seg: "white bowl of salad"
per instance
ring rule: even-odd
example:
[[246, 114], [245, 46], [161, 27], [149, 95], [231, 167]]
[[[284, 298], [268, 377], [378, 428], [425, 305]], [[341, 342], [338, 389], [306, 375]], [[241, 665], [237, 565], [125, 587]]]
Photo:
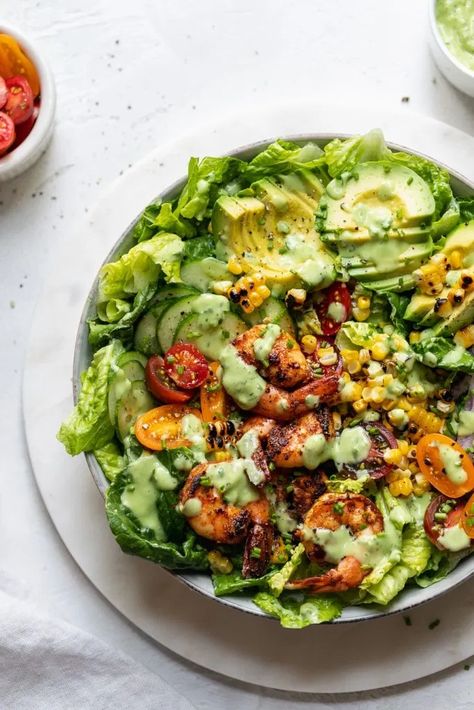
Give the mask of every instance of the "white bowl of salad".
[[276, 618], [286, 627], [297, 628], [320, 622], [365, 620], [412, 607], [454, 587], [474, 573], [474, 465], [471, 458], [474, 428], [470, 383], [474, 365], [474, 185], [429, 158], [386, 143], [379, 130], [363, 136], [342, 137], [317, 134], [253, 145], [223, 157], [191, 158], [188, 177], [168, 189], [127, 230], [107, 258], [91, 290], [79, 328], [74, 367], [75, 409], [57, 434], [71, 456], [84, 452], [101, 493], [112, 532], [124, 551], [160, 564], [197, 590], [244, 611]]

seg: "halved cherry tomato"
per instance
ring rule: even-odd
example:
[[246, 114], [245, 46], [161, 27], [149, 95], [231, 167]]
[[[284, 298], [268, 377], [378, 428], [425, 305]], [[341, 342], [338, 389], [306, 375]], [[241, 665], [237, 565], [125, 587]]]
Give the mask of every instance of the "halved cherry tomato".
[[34, 108], [34, 97], [30, 86], [27, 80], [19, 76], [7, 78], [6, 83], [9, 92], [4, 110], [10, 117], [16, 125], [25, 122], [32, 116]]
[[[343, 322], [349, 318], [351, 307], [351, 299], [349, 290], [346, 284], [341, 282], [335, 282], [325, 291], [323, 300], [315, 306], [321, 324], [323, 335], [328, 336], [333, 335], [338, 332]], [[337, 314], [337, 318], [332, 317], [330, 312], [332, 304], [341, 304], [335, 307], [341, 312]]]
[[0, 156], [7, 152], [10, 147], [11, 147], [15, 140], [15, 127], [13, 122], [11, 118], [6, 114], [0, 111]]
[[0, 34], [0, 75], [6, 79], [13, 76], [20, 76], [25, 78], [30, 85], [35, 97], [39, 95], [40, 91], [40, 85], [38, 73], [34, 65], [21, 48], [17, 41], [12, 37], [6, 34]]
[[135, 435], [139, 442], [146, 448], [157, 451], [182, 447], [190, 446], [191, 442], [182, 435], [181, 430], [181, 426], [182, 418], [186, 415], [192, 414], [197, 417], [201, 418], [200, 410], [182, 405], [164, 405], [148, 411], [137, 418], [134, 429]]
[[387, 463], [384, 458], [384, 452], [389, 448], [394, 449], [398, 447], [397, 441], [393, 434], [383, 426], [375, 422], [361, 424], [371, 438], [371, 447], [365, 461], [361, 464], [356, 465], [346, 464], [343, 469], [349, 473], [357, 475], [360, 467], [364, 468], [373, 479], [379, 479], [384, 477], [394, 470], [394, 465]]
[[12, 150], [19, 146], [30, 134], [36, 122], [38, 116], [39, 110], [39, 105], [35, 104], [32, 116], [26, 121], [16, 126], [16, 136], [14, 144], [12, 146]]
[[[417, 459], [420, 470], [429, 481], [432, 486], [449, 498], [459, 498], [474, 489], [474, 465], [466, 451], [455, 441], [445, 435], [436, 433], [425, 435], [417, 444]], [[461, 463], [460, 475], [466, 480], [454, 483], [447, 475], [438, 446], [447, 446], [459, 455]]]
[[165, 370], [167, 375], [175, 382], [178, 387], [185, 389], [195, 389], [203, 384], [209, 374], [209, 369], [207, 361], [197, 347], [189, 343], [177, 343], [170, 348], [164, 356]]
[[[343, 363], [337, 347], [334, 342], [334, 339], [330, 337], [316, 336], [318, 342], [315, 350], [311, 355], [307, 356], [312, 371], [315, 377], [329, 376], [334, 375], [339, 375], [342, 373]], [[329, 346], [333, 348], [337, 355], [337, 362], [333, 365], [322, 365], [319, 360], [318, 350]]]
[[8, 96], [8, 88], [7, 88], [5, 80], [0, 76], [0, 110], [4, 106], [7, 100]]
[[432, 543], [439, 549], [444, 550], [444, 546], [438, 542], [438, 538], [446, 529], [459, 524], [460, 522], [464, 507], [463, 503], [447, 497], [443, 495], [439, 495], [433, 499], [425, 511], [424, 520], [424, 527], [426, 534]]
[[463, 510], [461, 520], [462, 525], [465, 531], [470, 538], [474, 540], [474, 493], [469, 499], [466, 504]]
[[193, 393], [186, 391], [181, 391], [177, 389], [173, 381], [169, 379], [165, 371], [164, 360], [160, 355], [153, 355], [148, 361], [145, 370], [145, 377], [147, 386], [151, 393], [160, 401], [172, 404], [183, 404], [189, 401], [192, 397]]
[[209, 366], [209, 373], [206, 381], [202, 384], [200, 392], [200, 400], [202, 415], [205, 422], [212, 422], [218, 420], [225, 419], [228, 413], [228, 402], [226, 393], [218, 376], [219, 371], [221, 367], [219, 362], [211, 362]]

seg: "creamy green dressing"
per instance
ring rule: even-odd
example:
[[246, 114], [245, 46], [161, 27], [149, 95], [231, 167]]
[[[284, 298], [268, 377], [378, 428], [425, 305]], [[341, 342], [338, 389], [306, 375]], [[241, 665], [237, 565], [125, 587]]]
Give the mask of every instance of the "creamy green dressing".
[[258, 491], [249, 479], [249, 471], [253, 473], [256, 467], [253, 461], [246, 459], [236, 459], [231, 461], [214, 464], [209, 464], [206, 470], [206, 475], [209, 479], [211, 483], [221, 494], [225, 502], [235, 506], [242, 507], [251, 502], [258, 500], [260, 496]]
[[459, 423], [457, 432], [459, 436], [468, 436], [474, 434], [474, 412], [466, 411], [462, 411], [459, 416]]
[[222, 383], [225, 389], [228, 393], [242, 409], [247, 410], [251, 409], [256, 406], [266, 388], [266, 382], [258, 373], [255, 367], [244, 362], [236, 349], [232, 344], [229, 344], [222, 349], [219, 358], [223, 371]]
[[330, 441], [327, 441], [323, 434], [310, 435], [303, 446], [303, 462], [306, 468], [312, 470], [329, 460], [333, 460], [336, 465], [351, 464], [360, 463], [366, 459], [371, 447], [371, 440], [365, 429], [359, 426], [344, 429], [341, 434]]
[[158, 489], [164, 491], [174, 490], [178, 486], [178, 481], [162, 463], [156, 459], [155, 464], [154, 476]]
[[389, 181], [384, 181], [380, 186], [377, 191], [377, 195], [380, 200], [384, 201], [389, 200], [396, 195], [393, 183]]
[[345, 321], [347, 316], [346, 309], [342, 303], [337, 301], [333, 301], [329, 306], [328, 311], [328, 315], [333, 321], [337, 323], [341, 323]]
[[202, 510], [202, 502], [197, 498], [189, 498], [184, 504], [181, 509], [181, 512], [187, 517], [193, 517], [200, 514]]
[[218, 326], [222, 321], [225, 315], [230, 309], [230, 305], [228, 299], [224, 296], [207, 293], [197, 296], [192, 304], [192, 309], [194, 313], [198, 314], [198, 327], [204, 330], [212, 329]]
[[130, 510], [143, 528], [152, 529], [158, 541], [166, 541], [166, 535], [158, 515], [156, 504], [158, 497], [158, 489], [155, 476], [156, 460], [155, 456], [144, 455], [130, 463], [127, 470], [132, 480], [131, 484], [127, 485], [121, 495], [121, 503]]
[[444, 529], [443, 533], [438, 538], [438, 542], [441, 543], [444, 547], [450, 551], [455, 552], [468, 548], [471, 544], [471, 540], [462, 527], [458, 525], [455, 525]]
[[256, 431], [251, 429], [240, 438], [236, 445], [238, 451], [240, 455], [244, 458], [251, 458], [257, 449], [259, 445], [259, 440], [258, 435]]
[[320, 403], [320, 397], [315, 395], [310, 394], [305, 397], [305, 405], [310, 409], [314, 409], [318, 407]]
[[352, 215], [356, 223], [360, 227], [364, 227], [368, 230], [370, 235], [374, 237], [383, 237], [391, 227], [393, 220], [392, 212], [387, 208], [382, 206], [376, 207], [370, 207], [363, 203], [359, 203], [352, 209]]
[[393, 548], [393, 541], [390, 535], [385, 533], [374, 534], [368, 529], [361, 532], [358, 536], [354, 536], [348, 528], [343, 525], [333, 531], [325, 528], [313, 529], [303, 526], [303, 537], [323, 547], [325, 552], [325, 560], [337, 565], [344, 557], [350, 556], [354, 557], [364, 566], [373, 568], [383, 559], [389, 556]]
[[196, 416], [192, 414], [187, 414], [181, 420], [181, 435], [185, 438], [190, 441], [190, 448], [196, 461], [201, 462], [205, 462], [206, 442], [205, 433], [202, 421]]
[[437, 0], [436, 7], [436, 19], [440, 34], [446, 46], [451, 54], [462, 64], [470, 70], [474, 72], [474, 0]]
[[326, 253], [315, 248], [314, 244], [307, 243], [303, 235], [297, 234], [290, 234], [285, 238], [286, 253], [280, 257], [279, 262], [281, 266], [282, 270], [288, 270], [300, 277], [308, 286], [315, 288], [323, 288], [330, 285], [335, 280], [335, 269], [333, 259]]
[[254, 341], [253, 348], [256, 359], [267, 367], [269, 363], [268, 359], [271, 352], [277, 339], [281, 333], [281, 328], [276, 324], [268, 324], [261, 336]]
[[462, 460], [459, 452], [450, 446], [436, 442], [429, 445], [436, 448], [437, 448], [439, 452], [441, 461], [446, 475], [451, 482], [456, 485], [460, 485], [466, 482], [467, 478], [467, 474], [462, 465]]

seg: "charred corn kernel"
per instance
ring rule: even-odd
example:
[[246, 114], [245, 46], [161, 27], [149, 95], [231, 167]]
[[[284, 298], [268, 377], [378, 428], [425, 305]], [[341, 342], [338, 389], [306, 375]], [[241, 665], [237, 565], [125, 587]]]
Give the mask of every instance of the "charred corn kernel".
[[430, 485], [429, 483], [420, 485], [416, 483], [414, 484], [413, 485], [413, 492], [415, 496], [419, 497], [423, 495], [430, 490]]
[[352, 405], [353, 408], [357, 414], [361, 414], [367, 410], [367, 402], [362, 399], [360, 399], [353, 402]]
[[366, 310], [370, 309], [371, 301], [369, 297], [365, 296], [361, 296], [357, 298], [357, 307], [362, 310]]
[[394, 482], [400, 480], [402, 476], [401, 477], [400, 469], [396, 469], [391, 471], [386, 475], [386, 480], [389, 484]]
[[307, 354], [311, 354], [315, 352], [317, 345], [317, 340], [315, 336], [311, 335], [304, 335], [301, 341], [303, 352]]
[[410, 449], [414, 448], [415, 450], [415, 456], [416, 454], [416, 447], [411, 447], [409, 443], [404, 440], [398, 440], [398, 447], [401, 452], [406, 457], [409, 453]]
[[410, 344], [413, 344], [419, 342], [421, 338], [421, 333], [416, 331], [412, 331], [409, 335], [409, 340]]
[[374, 344], [371, 350], [371, 354], [373, 359], [377, 361], [383, 361], [388, 356], [389, 352], [389, 348], [387, 344], [383, 342], [378, 342]]
[[344, 362], [347, 363], [352, 361], [356, 361], [359, 359], [359, 355], [357, 351], [355, 350], [346, 349], [342, 349], [340, 352]]
[[408, 412], [412, 409], [413, 405], [409, 402], [407, 398], [403, 397], [405, 398], [400, 398], [398, 401], [398, 406], [402, 409]]
[[233, 285], [233, 281], [215, 281], [212, 285], [212, 290], [214, 294], [227, 296], [229, 291]]
[[323, 355], [319, 355], [319, 360], [320, 364], [324, 366], [328, 366], [335, 365], [337, 362], [337, 355], [334, 351], [331, 353], [327, 353]]
[[362, 391], [362, 398], [367, 402], [371, 401], [372, 395], [372, 387], [364, 387]]
[[306, 290], [294, 288], [289, 290], [286, 295], [285, 300], [287, 307], [297, 308], [305, 303], [307, 295]]
[[465, 295], [465, 291], [461, 288], [452, 288], [448, 293], [448, 299], [451, 305], [455, 307], [459, 305], [464, 301]]
[[347, 383], [351, 382], [351, 378], [349, 374], [347, 372], [343, 372], [341, 375], [340, 380], [341, 380], [345, 383]]
[[474, 325], [470, 325], [459, 331], [458, 330], [454, 337], [454, 341], [456, 345], [460, 345], [466, 348], [472, 347], [474, 344]]
[[443, 414], [445, 415], [450, 413], [454, 410], [456, 406], [454, 402], [446, 402], [438, 401], [436, 405], [437, 409]]
[[389, 412], [395, 408], [396, 408], [396, 401], [391, 399], [385, 399], [382, 403], [382, 407], [385, 411]]
[[340, 392], [341, 402], [354, 402], [360, 399], [362, 395], [362, 389], [361, 385], [355, 382], [350, 381], [345, 384]]
[[445, 269], [448, 262], [446, 255], [442, 252], [438, 252], [431, 257], [431, 261], [433, 264], [440, 265]]
[[408, 415], [403, 409], [398, 407], [394, 407], [388, 414], [388, 419], [392, 425], [398, 428], [402, 428], [408, 425], [409, 419]]
[[467, 271], [462, 271], [459, 280], [459, 285], [467, 294], [474, 290], [474, 278], [471, 272]]
[[271, 294], [271, 292], [269, 288], [265, 285], [260, 285], [256, 287], [256, 292], [261, 296], [263, 300], [267, 299]]
[[214, 461], [218, 463], [221, 462], [228, 461], [232, 459], [232, 454], [228, 451], [215, 451], [213, 455], [213, 457]]
[[411, 422], [415, 423], [422, 430], [427, 433], [439, 433], [444, 423], [442, 419], [438, 417], [433, 413], [427, 411], [423, 408], [415, 405], [408, 411], [408, 416]]
[[402, 452], [398, 449], [391, 449], [389, 448], [385, 450], [383, 457], [386, 463], [399, 465], [403, 458]]
[[383, 399], [384, 401], [386, 395], [386, 391], [384, 387], [377, 386], [372, 388], [371, 393], [371, 399], [373, 402], [378, 404], [383, 402]]
[[391, 346], [394, 351], [399, 352], [403, 352], [407, 350], [407, 343], [405, 339], [401, 336], [397, 334], [393, 334], [391, 338]]
[[419, 470], [419, 468], [417, 464], [413, 462], [408, 464], [408, 468], [412, 474], [416, 474]]
[[389, 489], [391, 494], [396, 497], [401, 496], [407, 496], [411, 494], [413, 490], [413, 485], [410, 479], [406, 477], [404, 477], [389, 484]]
[[359, 361], [362, 365], [366, 364], [370, 361], [371, 357], [370, 352], [368, 349], [364, 348], [358, 352]]
[[452, 312], [453, 308], [452, 304], [448, 298], [438, 298], [435, 302], [433, 310], [442, 318], [447, 318]]
[[332, 415], [333, 423], [335, 430], [340, 430], [342, 426], [342, 420], [341, 415], [337, 412], [333, 412]]
[[281, 536], [278, 536], [274, 542], [273, 545], [270, 560], [271, 564], [276, 564], [285, 562], [288, 560], [289, 556], [287, 551], [283, 540]]
[[257, 272], [252, 275], [252, 277], [249, 277], [252, 281], [255, 287], [257, 287], [265, 284], [265, 278], [263, 274], [259, 272]]
[[368, 309], [361, 309], [357, 307], [355, 307], [352, 312], [354, 317], [356, 321], [362, 322], [368, 319], [368, 318], [370, 314], [370, 310]]
[[208, 560], [212, 571], [217, 574], [229, 574], [233, 569], [233, 565], [229, 558], [225, 556], [217, 550], [213, 550], [208, 553]]
[[235, 256], [231, 256], [228, 261], [227, 263], [227, 267], [228, 271], [234, 275], [238, 275], [242, 274], [243, 270], [242, 266], [238, 260]]
[[261, 295], [256, 291], [254, 291], [249, 294], [248, 298], [250, 302], [255, 308], [259, 307], [263, 303], [263, 299]]
[[349, 361], [346, 366], [347, 371], [351, 374], [356, 374], [361, 371], [362, 367], [359, 361]]
[[450, 253], [449, 258], [449, 262], [452, 268], [454, 269], [458, 269], [461, 267], [462, 263], [462, 254], [459, 250], [455, 250]]

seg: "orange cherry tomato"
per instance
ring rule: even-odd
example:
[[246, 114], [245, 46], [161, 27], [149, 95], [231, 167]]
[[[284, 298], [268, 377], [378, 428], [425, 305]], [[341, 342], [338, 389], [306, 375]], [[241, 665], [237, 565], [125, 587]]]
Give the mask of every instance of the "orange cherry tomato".
[[469, 499], [466, 504], [464, 508], [463, 513], [461, 520], [462, 525], [467, 535], [472, 539], [474, 539], [474, 493]]
[[138, 440], [145, 448], [157, 451], [190, 446], [192, 442], [181, 435], [181, 420], [186, 415], [192, 414], [201, 419], [201, 412], [194, 408], [182, 405], [173, 405], [164, 405], [148, 411], [137, 418], [134, 429], [135, 435]]
[[[455, 441], [445, 435], [436, 433], [426, 435], [420, 440], [417, 446], [417, 459], [420, 470], [429, 481], [432, 486], [449, 498], [458, 498], [471, 491], [474, 487], [474, 465], [466, 451]], [[461, 462], [462, 470], [465, 475], [465, 480], [458, 482], [453, 482], [447, 475], [438, 446], [447, 446], [459, 455]]]
[[0, 75], [5, 79], [15, 76], [21, 76], [27, 80], [32, 90], [34, 97], [38, 96], [40, 92], [40, 83], [38, 73], [34, 65], [21, 48], [17, 41], [12, 37], [6, 34], [0, 34]]
[[206, 422], [212, 422], [217, 420], [226, 419], [229, 407], [226, 393], [218, 376], [220, 366], [220, 362], [211, 362], [209, 365], [209, 373], [207, 379], [202, 385], [200, 391], [200, 402], [203, 419]]

